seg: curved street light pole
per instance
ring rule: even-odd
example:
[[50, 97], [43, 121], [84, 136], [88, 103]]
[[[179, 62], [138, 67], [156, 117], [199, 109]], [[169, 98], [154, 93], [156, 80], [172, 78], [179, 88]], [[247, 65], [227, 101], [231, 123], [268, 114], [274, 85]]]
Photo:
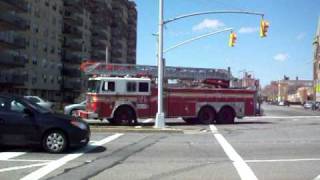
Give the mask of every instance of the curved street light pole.
[[165, 117], [163, 109], [163, 74], [164, 70], [163, 53], [163, 29], [164, 25], [177, 20], [189, 17], [202, 15], [213, 14], [243, 14], [258, 15], [263, 17], [265, 15], [262, 13], [253, 12], [245, 11], [231, 11], [233, 10], [225, 11], [213, 11], [201, 12], [183, 15], [164, 21], [163, 13], [164, 7], [164, 0], [159, 0], [159, 20], [158, 29], [159, 27], [158, 33], [159, 37], [158, 46], [158, 100], [158, 110], [156, 116], [155, 124], [154, 128], [165, 128]]
[[159, 0], [159, 28], [158, 33], [159, 37], [158, 46], [158, 100], [158, 110], [156, 115], [155, 128], [164, 128], [165, 126], [164, 114], [163, 107], [163, 71], [164, 67], [163, 58], [163, 25], [164, 27], [163, 10], [164, 4], [163, 0]]
[[164, 24], [166, 24], [177, 20], [186, 18], [194, 16], [204, 15], [213, 14], [243, 14], [254, 15], [261, 16], [263, 19], [264, 15], [263, 13], [256, 12], [244, 11], [226, 10], [222, 10], [220, 11], [212, 11], [200, 12], [188, 14], [183, 15], [175, 17], [176, 18], [169, 19], [165, 21], [164, 20]]
[[164, 50], [163, 53], [167, 53], [167, 52], [172, 50], [181, 46], [197, 40], [203, 38], [214, 35], [220, 33], [228, 31], [232, 31], [234, 29], [232, 28], [227, 28], [222, 30], [216, 31], [202, 35], [192, 38], [188, 40], [186, 40], [180, 43], [169, 48]]

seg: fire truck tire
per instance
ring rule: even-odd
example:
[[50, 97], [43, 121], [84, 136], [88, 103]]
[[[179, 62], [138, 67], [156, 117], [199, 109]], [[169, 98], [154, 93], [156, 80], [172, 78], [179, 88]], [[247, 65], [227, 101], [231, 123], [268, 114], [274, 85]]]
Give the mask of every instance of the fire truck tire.
[[224, 107], [219, 111], [218, 116], [217, 123], [220, 124], [232, 124], [234, 123], [235, 115], [235, 110], [234, 112], [233, 108], [229, 107]]
[[113, 120], [116, 125], [133, 125], [137, 123], [136, 116], [134, 111], [131, 107], [125, 106], [120, 106], [115, 112]]
[[198, 122], [202, 124], [212, 124], [214, 121], [216, 116], [216, 112], [215, 111], [212, 107], [208, 106], [203, 106], [205, 107], [202, 107], [198, 115]]
[[197, 118], [183, 118], [184, 121], [188, 124], [197, 124]]

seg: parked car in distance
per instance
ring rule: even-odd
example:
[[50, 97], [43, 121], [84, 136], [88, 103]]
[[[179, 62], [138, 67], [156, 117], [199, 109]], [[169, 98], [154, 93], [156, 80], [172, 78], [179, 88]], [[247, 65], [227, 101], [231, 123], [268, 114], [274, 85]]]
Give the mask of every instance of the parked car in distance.
[[29, 145], [38, 145], [43, 147], [47, 152], [54, 153], [60, 153], [71, 147], [80, 147], [88, 144], [90, 137], [90, 129], [87, 123], [80, 118], [61, 114], [56, 114], [49, 110], [40, 106], [37, 104], [25, 98], [21, 97], [5, 95], [0, 95], [0, 145], [22, 146]]
[[305, 109], [311, 109], [313, 105], [313, 102], [311, 101], [306, 101], [303, 106]]
[[285, 106], [285, 102], [283, 101], [281, 101], [277, 104], [280, 106]]
[[35, 103], [36, 103], [42, 107], [46, 108], [47, 109], [52, 109], [53, 107], [53, 103], [48, 101], [46, 101], [41, 98], [37, 96], [24, 96], [25, 98]]
[[86, 101], [87, 100], [83, 101], [77, 104], [71, 104], [64, 107], [64, 114], [66, 114], [74, 116], [76, 115], [76, 111], [81, 110], [85, 110], [86, 108]]

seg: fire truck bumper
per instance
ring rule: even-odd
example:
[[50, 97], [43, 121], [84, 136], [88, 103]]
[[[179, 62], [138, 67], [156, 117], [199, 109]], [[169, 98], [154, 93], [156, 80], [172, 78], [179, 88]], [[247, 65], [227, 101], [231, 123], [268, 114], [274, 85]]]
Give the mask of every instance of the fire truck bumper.
[[84, 111], [79, 111], [79, 115], [81, 118], [88, 119], [97, 119], [98, 118], [98, 114], [94, 112]]

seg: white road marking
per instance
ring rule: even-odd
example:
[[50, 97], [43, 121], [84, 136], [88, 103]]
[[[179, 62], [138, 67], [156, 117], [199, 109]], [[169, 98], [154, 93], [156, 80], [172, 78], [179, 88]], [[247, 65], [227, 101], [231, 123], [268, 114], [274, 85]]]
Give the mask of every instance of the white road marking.
[[226, 154], [233, 163], [233, 165], [236, 169], [239, 175], [242, 180], [257, 180], [257, 178], [251, 169], [247, 164], [241, 157], [227, 141], [218, 131], [216, 127], [214, 125], [210, 125], [210, 128], [212, 132], [216, 139], [219, 143], [225, 152]]
[[9, 159], [7, 160], [0, 160], [0, 161], [13, 162], [50, 162], [55, 160], [39, 160], [25, 159]]
[[309, 158], [305, 159], [283, 159], [267, 160], [245, 160], [245, 162], [250, 163], [258, 163], [262, 162], [260, 163], [264, 162], [262, 163], [267, 162], [292, 162], [307, 161], [320, 161], [320, 158]]
[[149, 123], [153, 121], [153, 120], [154, 119], [151, 118], [147, 119], [141, 122], [145, 123]]
[[8, 159], [17, 157], [22, 155], [26, 153], [27, 152], [3, 152], [1, 153], [0, 154], [0, 160], [8, 160]]
[[247, 120], [262, 119], [303, 119], [316, 118], [320, 118], [320, 116], [257, 116], [255, 117], [245, 117], [242, 119]]
[[88, 152], [96, 148], [96, 146], [101, 146], [114, 140], [122, 136], [124, 134], [115, 134], [113, 135], [108, 137], [100, 141], [99, 141], [87, 146], [82, 152], [67, 155], [57, 160], [53, 161], [49, 163], [45, 166], [29, 174], [21, 179], [22, 180], [37, 180], [45, 176], [50, 173], [69, 162], [83, 155], [83, 154]]
[[20, 166], [13, 167], [0, 169], [0, 173], [3, 172], [13, 171], [17, 170], [30, 168], [42, 166], [49, 164], [47, 163], [42, 163], [38, 164], [34, 164], [30, 165]]
[[320, 175], [319, 175], [312, 180], [320, 180]]

